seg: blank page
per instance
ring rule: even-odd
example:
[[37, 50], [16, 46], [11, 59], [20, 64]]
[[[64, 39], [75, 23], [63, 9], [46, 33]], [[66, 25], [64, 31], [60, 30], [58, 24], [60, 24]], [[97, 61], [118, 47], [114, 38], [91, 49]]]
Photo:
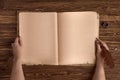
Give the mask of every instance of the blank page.
[[20, 12], [19, 15], [19, 33], [22, 38], [23, 44], [23, 48], [22, 55], [23, 53], [22, 60], [23, 64], [31, 65], [36, 64], [52, 64], [50, 65], [58, 64], [57, 55], [58, 54], [57, 51], [57, 13], [55, 12]]
[[60, 43], [58, 43], [59, 47], [58, 49], [59, 55], [58, 53], [59, 57], [59, 64], [63, 65], [70, 64], [70, 65], [73, 64], [93, 64], [95, 60], [95, 38], [98, 37], [99, 31], [99, 17], [97, 13], [95, 12], [91, 12], [87, 11], [89, 12], [64, 12], [58, 13], [58, 17], [59, 31], [59, 38], [58, 42]]

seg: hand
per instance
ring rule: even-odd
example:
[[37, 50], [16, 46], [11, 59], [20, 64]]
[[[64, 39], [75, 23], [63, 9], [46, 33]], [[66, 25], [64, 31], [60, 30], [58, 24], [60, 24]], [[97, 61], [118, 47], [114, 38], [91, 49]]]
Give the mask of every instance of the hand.
[[14, 58], [14, 60], [21, 60], [22, 52], [21, 54], [22, 50], [22, 42], [20, 37], [17, 37], [14, 42], [13, 44], [12, 42], [12, 47]]
[[104, 46], [106, 50], [110, 50], [109, 49], [106, 43], [101, 40], [97, 38], [96, 37], [95, 45], [96, 43], [97, 52], [96, 50], [96, 55], [97, 59], [103, 59], [103, 57], [101, 55], [102, 50], [100, 46], [100, 43]]

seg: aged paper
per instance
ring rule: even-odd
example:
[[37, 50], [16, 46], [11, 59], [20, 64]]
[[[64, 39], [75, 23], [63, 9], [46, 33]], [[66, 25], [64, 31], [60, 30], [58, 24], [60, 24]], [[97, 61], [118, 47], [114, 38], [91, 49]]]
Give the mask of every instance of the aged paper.
[[58, 46], [57, 43], [57, 13], [55, 12], [46, 12], [42, 13], [38, 12], [22, 12], [20, 13], [19, 14], [19, 33], [22, 38], [23, 44], [23, 53], [22, 51], [23, 57], [23, 64], [31, 65], [36, 64], [51, 64], [53, 65], [58, 64], [58, 59], [57, 61], [58, 54], [57, 56], [58, 52], [57, 47]]
[[62, 13], [58, 13], [58, 20], [59, 28], [58, 26], [59, 32], [59, 38], [58, 36], [59, 40], [58, 39], [59, 43], [59, 53], [58, 51], [59, 59], [59, 64], [65, 65], [66, 64], [93, 64], [95, 60], [95, 47], [94, 43], [97, 36], [98, 38], [99, 30], [99, 20], [98, 16], [99, 17], [97, 13], [95, 12], [60, 12]]
[[97, 37], [99, 37], [99, 17], [97, 13], [95, 12], [88, 11], [84, 12], [58, 12], [60, 13], [52, 12], [23, 12], [19, 13], [19, 33], [22, 38], [23, 42], [23, 52], [22, 50], [23, 56], [23, 64], [31, 65], [36, 64], [41, 64], [56, 65], [60, 64], [61, 65], [83, 64], [94, 64], [95, 60], [95, 44], [94, 44], [96, 36]]

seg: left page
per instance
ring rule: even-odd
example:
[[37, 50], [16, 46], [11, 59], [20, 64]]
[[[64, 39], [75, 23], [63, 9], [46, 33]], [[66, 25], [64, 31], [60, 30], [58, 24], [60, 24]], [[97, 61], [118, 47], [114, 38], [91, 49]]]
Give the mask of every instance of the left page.
[[23, 46], [22, 55], [23, 53], [22, 59], [22, 63], [27, 65], [31, 65], [44, 64], [54, 65], [58, 64], [57, 53], [58, 55], [57, 45], [58, 47], [57, 42], [57, 13], [55, 12], [20, 12], [19, 15], [19, 34], [21, 37], [23, 42]]

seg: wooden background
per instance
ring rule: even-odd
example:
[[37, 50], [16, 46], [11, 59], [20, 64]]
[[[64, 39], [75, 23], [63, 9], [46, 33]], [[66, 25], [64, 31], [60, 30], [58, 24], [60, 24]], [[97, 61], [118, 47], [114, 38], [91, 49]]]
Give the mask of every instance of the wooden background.
[[[114, 69], [110, 69], [106, 66], [105, 65], [105, 69], [107, 80], [120, 80], [120, 0], [98, 0], [100, 1], [94, 0], [0, 0], [0, 80], [9, 80], [12, 64], [11, 66], [12, 60], [12, 55], [11, 44], [14, 40], [17, 34], [16, 35], [17, 19], [17, 11], [59, 11], [57, 12], [66, 11], [97, 11], [100, 15], [100, 20], [101, 22], [104, 21], [108, 23], [109, 25], [108, 29], [101, 26], [100, 27], [100, 39], [101, 39], [109, 44], [110, 50], [115, 61], [115, 67]], [[94, 67], [76, 66], [77, 67], [73, 66], [23, 66], [23, 67], [25, 74], [26, 80], [91, 80], [94, 71]]]

